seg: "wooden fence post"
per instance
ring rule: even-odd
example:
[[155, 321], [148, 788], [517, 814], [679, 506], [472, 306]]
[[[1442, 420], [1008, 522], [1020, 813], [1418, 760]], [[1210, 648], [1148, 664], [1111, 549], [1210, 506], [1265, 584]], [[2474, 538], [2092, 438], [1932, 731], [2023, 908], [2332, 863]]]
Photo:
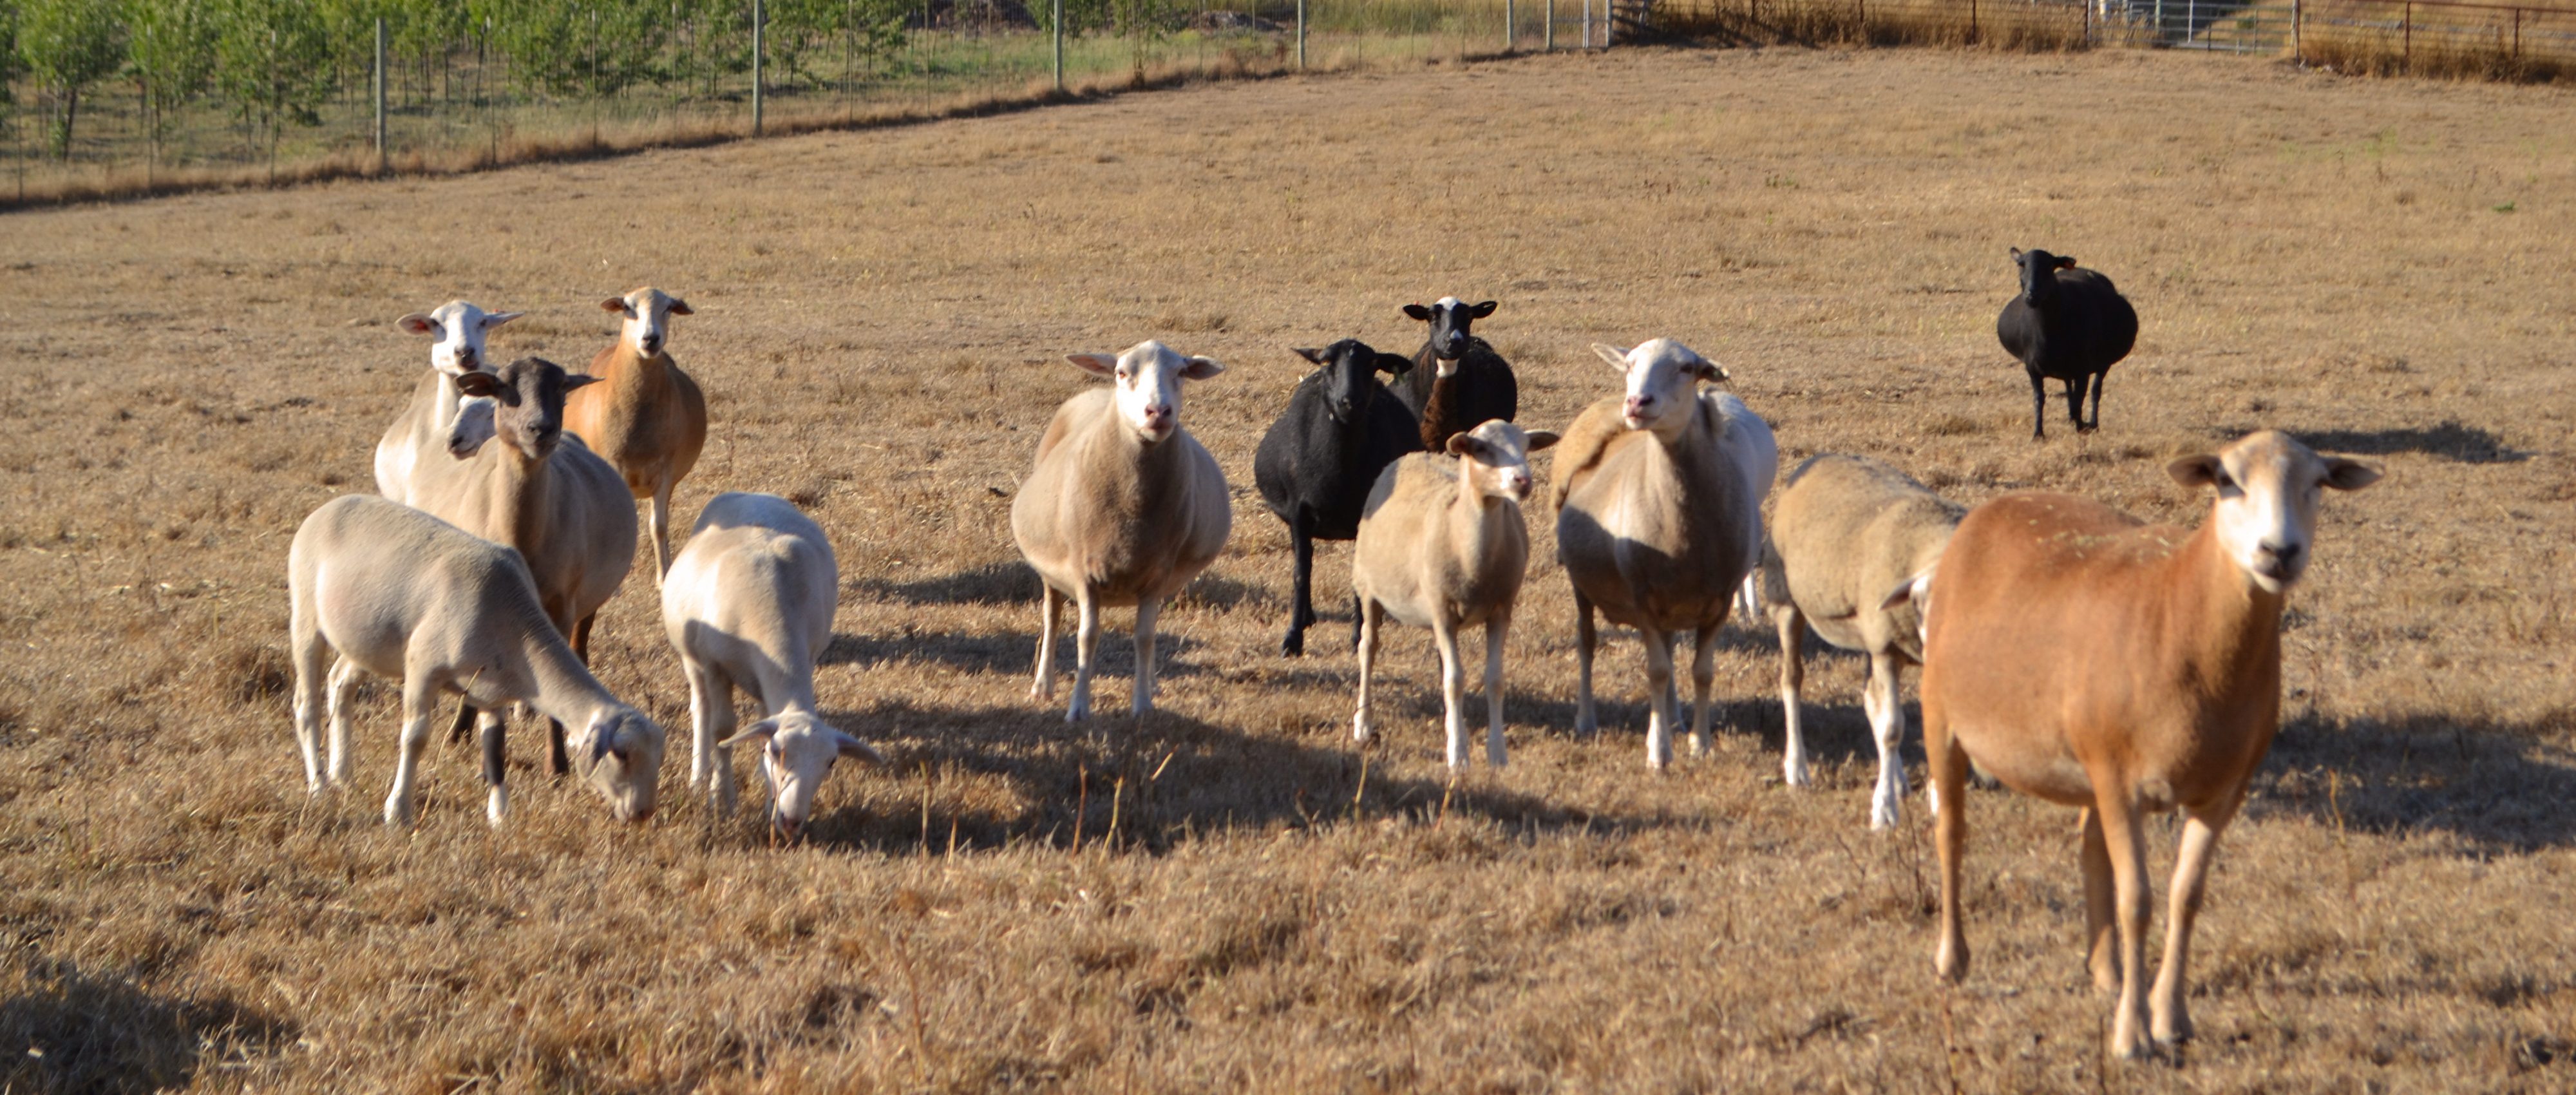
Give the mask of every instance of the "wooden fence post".
[[1507, 54], [1513, 50], [1515, 44], [1514, 23], [1516, 12], [1514, 0], [1505, 0], [1505, 24], [1503, 34], [1503, 51]]
[[374, 119], [374, 145], [377, 158], [377, 174], [384, 174], [388, 168], [387, 114], [387, 81], [388, 35], [386, 20], [380, 16], [374, 20], [374, 67], [372, 92]]
[[2303, 10], [2304, 0], [2292, 0], [2294, 60], [2301, 66], [2305, 66], [2302, 33]]
[[2411, 71], [2412, 2], [2410, 0], [2405, 4], [2403, 17], [2404, 23], [2403, 62], [2405, 67]]
[[751, 70], [752, 80], [752, 111], [751, 134], [758, 137], [762, 132], [764, 117], [764, 99], [765, 7], [764, 0], [753, 0], [752, 11], [753, 24]]
[[1296, 33], [1297, 65], [1301, 71], [1307, 69], [1307, 0], [1298, 0], [1296, 9], [1297, 29]]
[[1054, 86], [1056, 91], [1061, 92], [1065, 89], [1065, 37], [1063, 0], [1054, 0], [1051, 7]]
[[1552, 52], [1554, 47], [1554, 36], [1556, 20], [1555, 0], [1546, 0], [1545, 6], [1546, 14], [1546, 21], [1543, 34], [1543, 50]]

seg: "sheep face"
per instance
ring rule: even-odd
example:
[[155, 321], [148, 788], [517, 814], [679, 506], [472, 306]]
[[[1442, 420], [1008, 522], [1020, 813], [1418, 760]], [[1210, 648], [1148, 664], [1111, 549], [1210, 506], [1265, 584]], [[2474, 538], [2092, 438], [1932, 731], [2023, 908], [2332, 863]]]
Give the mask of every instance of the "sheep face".
[[1326, 371], [1325, 391], [1327, 412], [1335, 422], [1345, 424], [1357, 421], [1366, 413], [1381, 387], [1375, 380], [1375, 373], [1399, 374], [1411, 368], [1411, 359], [1381, 353], [1356, 339], [1343, 339], [1323, 348], [1298, 348], [1293, 351]]
[[521, 316], [518, 312], [487, 313], [472, 303], [455, 299], [428, 313], [411, 313], [396, 320], [397, 326], [410, 333], [432, 337], [431, 364], [438, 371], [455, 376], [485, 367], [485, 342], [488, 331]]
[[2186, 457], [2169, 465], [2168, 474], [2187, 487], [2215, 487], [2217, 496], [2211, 517], [2221, 549], [2264, 592], [2278, 595], [2301, 576], [2309, 560], [2317, 505], [2323, 489], [2360, 490], [2379, 479], [2379, 470], [2346, 458], [2320, 456], [2287, 434], [2266, 430], [2249, 435], [2215, 453]]
[[1549, 431], [1526, 431], [1514, 424], [1497, 419], [1484, 422], [1471, 431], [1451, 435], [1446, 451], [1459, 457], [1460, 485], [1480, 496], [1517, 502], [1526, 501], [1534, 481], [1527, 461], [1530, 453], [1548, 448], [1557, 442], [1559, 434]]
[[1597, 356], [1624, 373], [1626, 398], [1621, 417], [1627, 428], [1649, 430], [1668, 440], [1680, 436], [1689, 426], [1697, 407], [1696, 386], [1699, 381], [1723, 382], [1729, 376], [1724, 369], [1674, 340], [1658, 338], [1626, 350], [1602, 344], [1593, 345]]
[[1179, 429], [1181, 380], [1205, 380], [1221, 373], [1224, 367], [1209, 357], [1184, 356], [1157, 341], [1147, 340], [1115, 356], [1104, 354], [1070, 354], [1067, 360], [1089, 372], [1111, 379], [1115, 385], [1115, 403], [1122, 422], [1148, 446], [1166, 439]]
[[488, 440], [497, 437], [531, 463], [546, 460], [561, 442], [564, 401], [569, 392], [597, 381], [598, 377], [566, 374], [560, 367], [544, 359], [529, 357], [514, 361], [493, 373], [471, 373], [451, 378], [461, 393], [477, 401], [463, 405], [449, 438], [449, 451], [459, 459], [472, 458]]
[[660, 726], [632, 708], [614, 707], [602, 711], [585, 730], [580, 745], [589, 763], [586, 780], [607, 802], [613, 815], [622, 821], [639, 822], [649, 819], [656, 807], [659, 769], [664, 756], [665, 734]]
[[602, 309], [622, 317], [620, 341], [639, 357], [650, 358], [660, 354], [667, 344], [669, 332], [668, 317], [692, 315], [693, 311], [685, 301], [648, 286], [634, 290], [620, 297], [609, 298], [602, 302]]
[[1491, 300], [1469, 306], [1453, 296], [1442, 298], [1430, 306], [1411, 304], [1404, 307], [1405, 315], [1430, 325], [1429, 343], [1434, 355], [1438, 374], [1444, 376], [1454, 374], [1457, 363], [1470, 346], [1470, 329], [1472, 321], [1490, 316], [1499, 304]]
[[771, 826], [774, 834], [784, 840], [797, 840], [809, 818], [817, 791], [836, 760], [848, 757], [881, 764], [882, 756], [870, 746], [802, 711], [791, 711], [759, 722], [721, 743], [727, 747], [750, 742], [760, 746], [760, 769], [772, 794]]
[[2033, 307], [2042, 307], [2053, 299], [2057, 285], [2056, 270], [2076, 268], [2076, 261], [2073, 257], [2057, 256], [2045, 251], [2036, 249], [2025, 251], [2016, 248], [2011, 251], [2012, 261], [2018, 266], [2021, 295]]

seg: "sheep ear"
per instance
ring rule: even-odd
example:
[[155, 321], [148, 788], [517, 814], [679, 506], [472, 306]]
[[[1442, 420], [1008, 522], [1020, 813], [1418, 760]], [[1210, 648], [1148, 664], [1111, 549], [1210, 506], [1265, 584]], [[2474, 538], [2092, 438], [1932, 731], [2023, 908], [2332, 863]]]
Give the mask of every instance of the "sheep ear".
[[1118, 359], [1113, 355], [1093, 353], [1067, 355], [1067, 360], [1088, 372], [1105, 377], [1114, 376]]
[[1910, 601], [1921, 605], [1934, 572], [1928, 569], [1899, 583], [1882, 601], [1879, 606], [1882, 611], [1893, 611], [1902, 607]]
[[488, 330], [503, 325], [522, 316], [523, 312], [488, 313], [482, 320], [483, 329]]
[[2326, 468], [2325, 486], [2342, 491], [2352, 491], [2367, 487], [2381, 478], [2382, 472], [2378, 469], [2360, 462], [2340, 457], [2330, 457], [2325, 460]]
[[595, 765], [613, 753], [623, 761], [629, 757], [628, 745], [617, 740], [613, 725], [606, 720], [593, 723], [590, 748], [590, 760]]
[[1561, 435], [1556, 432], [1540, 430], [1526, 433], [1526, 451], [1531, 452], [1541, 451], [1551, 447], [1559, 441]]
[[756, 740], [763, 741], [773, 738], [779, 727], [777, 719], [763, 719], [742, 730], [734, 735], [719, 742], [719, 746], [729, 748]]
[[427, 335], [437, 330], [437, 325], [428, 315], [420, 313], [409, 313], [395, 320], [396, 326], [406, 332], [418, 335]]
[[2057, 260], [2055, 268], [2060, 270], [2073, 269], [2077, 266], [2077, 260], [2071, 256], [2060, 256]]
[[1418, 303], [1405, 305], [1402, 309], [1405, 315], [1415, 320], [1427, 322], [1431, 320], [1433, 316], [1431, 310]]
[[1320, 365], [1326, 364], [1329, 360], [1329, 356], [1324, 349], [1311, 347], [1295, 347], [1290, 351], [1313, 364]]
[[695, 314], [693, 310], [682, 298], [672, 298], [667, 309], [667, 314], [687, 316]]
[[595, 375], [581, 374], [573, 374], [566, 377], [564, 391], [568, 394], [572, 391], [598, 382], [604, 378]]
[[1445, 445], [1445, 450], [1450, 454], [1475, 458], [1486, 456], [1490, 450], [1490, 444], [1468, 432], [1460, 432], [1450, 435]]
[[452, 380], [464, 395], [477, 398], [497, 397], [502, 387], [497, 377], [490, 373], [475, 371], [455, 375]]
[[1401, 355], [1382, 353], [1377, 357], [1376, 370], [1398, 376], [1406, 375], [1413, 366], [1413, 360]]
[[2195, 488], [2215, 485], [2224, 473], [2223, 464], [2218, 457], [2208, 454], [2201, 454], [2172, 461], [2165, 470], [2178, 483], [2186, 487]]
[[600, 303], [602, 308], [605, 312], [624, 314], [628, 312], [628, 305], [623, 297], [610, 297]]
[[1498, 302], [1489, 300], [1473, 306], [1471, 313], [1472, 318], [1481, 319], [1490, 316], [1498, 306]]
[[1207, 380], [1223, 372], [1224, 366], [1212, 358], [1197, 356], [1185, 358], [1185, 363], [1180, 373], [1182, 377], [1192, 380]]
[[1693, 373], [1702, 379], [1714, 382], [1725, 382], [1730, 380], [1731, 376], [1726, 369], [1714, 362], [1701, 358], [1696, 361], [1692, 367]]
[[2009, 252], [2010, 260], [2017, 264], [2021, 262], [2025, 253], [2023, 250], [2017, 247], [2010, 247]]
[[838, 756], [844, 758], [854, 758], [881, 765], [885, 762], [881, 753], [870, 745], [846, 733], [835, 731], [835, 740]]
[[1627, 350], [1604, 343], [1595, 343], [1590, 347], [1602, 360], [1623, 371], [1627, 368]]

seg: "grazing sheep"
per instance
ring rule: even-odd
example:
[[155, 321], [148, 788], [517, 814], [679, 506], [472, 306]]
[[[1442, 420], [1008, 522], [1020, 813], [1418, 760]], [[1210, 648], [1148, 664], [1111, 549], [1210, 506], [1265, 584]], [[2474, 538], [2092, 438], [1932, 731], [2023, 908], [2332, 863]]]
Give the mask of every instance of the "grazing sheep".
[[[740, 743], [759, 742], [762, 771], [772, 793], [771, 824], [777, 835], [793, 840], [809, 817], [816, 790], [837, 758], [849, 757], [882, 763], [875, 749], [819, 719], [813, 681], [815, 660], [829, 643], [839, 588], [835, 555], [822, 529], [787, 500], [768, 494], [725, 493], [703, 506], [693, 531], [663, 584], [663, 617], [669, 639], [682, 660], [690, 684], [693, 731], [691, 786], [709, 788], [722, 812], [730, 815], [737, 801], [728, 749]], [[737, 687], [759, 700], [764, 718], [737, 735], [733, 696]]]
[[1445, 297], [1428, 307], [1418, 304], [1406, 305], [1404, 314], [1430, 325], [1429, 339], [1413, 358], [1413, 365], [1393, 391], [1419, 422], [1422, 451], [1442, 452], [1449, 436], [1491, 419], [1516, 420], [1518, 383], [1508, 363], [1484, 340], [1469, 333], [1472, 321], [1491, 315], [1498, 305], [1492, 300], [1470, 306], [1453, 297]]
[[[452, 691], [487, 709], [524, 701], [552, 719], [578, 726], [588, 779], [620, 820], [642, 821], [653, 812], [664, 730], [602, 687], [547, 620], [518, 554], [410, 507], [372, 496], [348, 495], [325, 504], [303, 521], [290, 546], [291, 641], [296, 677], [296, 733], [311, 792], [348, 783], [351, 765], [349, 701], [360, 670], [401, 683], [404, 720], [396, 775], [383, 812], [388, 825], [412, 822], [414, 779], [439, 694]], [[482, 740], [488, 820], [499, 825], [507, 813], [503, 739], [489, 724]], [[330, 740], [327, 771], [318, 755], [327, 687]], [[325, 673], [326, 655], [339, 655]]]
[[1062, 403], [1041, 439], [1034, 464], [1012, 505], [1012, 528], [1021, 553], [1042, 578], [1041, 625], [1032, 699], [1051, 700], [1059, 609], [1069, 599], [1078, 611], [1077, 670], [1066, 719], [1087, 719], [1101, 607], [1136, 605], [1136, 680], [1130, 710], [1140, 716], [1152, 708], [1155, 679], [1154, 628], [1162, 602], [1180, 591], [1219, 554], [1230, 532], [1230, 500], [1222, 473], [1213, 458], [1179, 423], [1181, 380], [1205, 380], [1224, 371], [1212, 358], [1184, 356], [1150, 339], [1118, 355], [1076, 353], [1067, 359], [1089, 372], [1112, 379], [1112, 386], [1082, 392]]
[[606, 383], [570, 394], [565, 407], [564, 425], [616, 470], [635, 500], [650, 499], [649, 527], [655, 552], [657, 581], [669, 571], [668, 514], [673, 488], [691, 471], [702, 450], [708, 429], [704, 397], [697, 383], [678, 367], [667, 350], [669, 317], [694, 314], [685, 301], [648, 286], [602, 302], [604, 310], [623, 316], [618, 340], [594, 356], [587, 374]]
[[413, 504], [415, 469], [425, 462], [440, 462], [454, 445], [454, 431], [466, 404], [472, 403], [480, 416], [490, 414], [489, 400], [464, 398], [449, 379], [467, 372], [486, 371], [485, 343], [487, 332], [522, 315], [517, 312], [487, 313], [472, 303], [455, 299], [428, 313], [411, 313], [396, 320], [396, 325], [409, 333], [434, 336], [430, 357], [431, 371], [416, 384], [410, 400], [385, 431], [374, 453], [374, 470], [380, 494], [399, 503]]
[[[2076, 270], [2076, 260], [2042, 251], [2013, 249], [2010, 256], [2018, 267], [2022, 290], [1999, 314], [1996, 331], [2004, 348], [2025, 365], [2034, 394], [2034, 440], [2044, 438], [2044, 377], [2063, 381], [2070, 417], [2079, 432], [2091, 432], [2099, 427], [2099, 402], [2106, 371], [2131, 351], [2138, 331], [2137, 314], [2106, 276], [2091, 270]], [[2093, 409], [2089, 420], [2082, 411], [2088, 378]]]
[[1716, 630], [1726, 618], [1742, 581], [1755, 565], [1760, 513], [1726, 435], [1730, 425], [1716, 399], [1696, 393], [1696, 382], [1725, 380], [1726, 371], [1675, 341], [1657, 338], [1627, 351], [1596, 344], [1595, 353], [1625, 372], [1627, 397], [1597, 401], [1578, 416], [1557, 447], [1558, 553], [1575, 590], [1579, 681], [1577, 732], [1597, 729], [1592, 688], [1596, 609], [1613, 623], [1637, 627], [1644, 639], [1649, 682], [1648, 764], [1659, 769], [1669, 765], [1674, 722], [1672, 642], [1677, 632], [1695, 631], [1694, 749], [1707, 750]]
[[1448, 766], [1458, 770], [1467, 764], [1467, 738], [1461, 709], [1464, 675], [1457, 632], [1481, 622], [1485, 630], [1486, 660], [1484, 683], [1489, 725], [1488, 762], [1498, 768], [1506, 764], [1502, 679], [1504, 645], [1528, 558], [1528, 538], [1520, 507], [1532, 486], [1527, 454], [1554, 445], [1557, 435], [1493, 420], [1448, 438], [1445, 454], [1411, 454], [1388, 467], [1373, 487], [1355, 545], [1353, 584], [1360, 602], [1359, 678], [1354, 737], [1365, 744], [1371, 737], [1370, 683], [1379, 634], [1387, 615], [1409, 625], [1431, 627], [1442, 664]]
[[1417, 423], [1375, 376], [1380, 372], [1401, 375], [1412, 367], [1408, 358], [1378, 352], [1355, 339], [1342, 339], [1322, 349], [1301, 348], [1293, 351], [1319, 367], [1299, 382], [1286, 407], [1262, 438], [1254, 458], [1254, 478], [1264, 502], [1289, 528], [1294, 556], [1292, 617], [1281, 647], [1284, 656], [1302, 655], [1305, 629], [1316, 621], [1310, 590], [1314, 540], [1348, 540], [1357, 535], [1364, 503], [1380, 472], [1397, 458], [1419, 448]]
[[[635, 508], [616, 472], [575, 438], [567, 438], [559, 425], [566, 393], [597, 382], [595, 377], [568, 376], [553, 362], [527, 356], [492, 373], [472, 372], [448, 379], [462, 394], [498, 408], [490, 415], [460, 417], [454, 457], [416, 467], [412, 504], [465, 530], [519, 551], [533, 579], [544, 611], [586, 664], [589, 656], [589, 634], [600, 608], [613, 596], [631, 567], [636, 547]], [[549, 722], [551, 773], [569, 771], [562, 724]], [[455, 732], [460, 736], [473, 715], [471, 703], [459, 715]], [[487, 711], [487, 735], [500, 715]]]
[[1802, 733], [1803, 639], [1810, 628], [1830, 645], [1867, 654], [1871, 672], [1862, 697], [1879, 753], [1879, 774], [1871, 805], [1871, 827], [1883, 829], [1897, 825], [1905, 784], [1900, 749], [1906, 725], [1898, 689], [1904, 666], [1921, 661], [1921, 615], [1911, 597], [1889, 598], [1889, 592], [1927, 578], [1964, 511], [1886, 463], [1860, 456], [1825, 454], [1809, 459], [1791, 474], [1767, 523], [1768, 541], [1758, 576], [1778, 632], [1782, 657], [1780, 683], [1785, 725], [1784, 778], [1791, 787], [1810, 784]]
[[[2004, 496], [1967, 513], [1932, 578], [1921, 693], [1941, 878], [1940, 976], [1963, 978], [1969, 958], [1960, 922], [1960, 873], [1967, 809], [1962, 782], [1971, 763], [2017, 791], [2084, 810], [2082, 846], [2091, 972], [2098, 988], [2119, 992], [2111, 1052], [2131, 1058], [2190, 1036], [2184, 985], [2189, 941], [2216, 842], [2239, 808], [2279, 725], [2281, 624], [2287, 590], [2306, 569], [2321, 489], [2358, 490], [2379, 479], [2379, 471], [2353, 460], [2320, 456], [2286, 434], [2262, 430], [2208, 454], [2177, 459], [2166, 471], [2184, 486], [2217, 488], [2210, 515], [2197, 530], [2150, 525], [2094, 501], [2038, 491]], [[2184, 811], [2163, 958], [2150, 998], [2145, 961], [2150, 896], [2144, 813]]]

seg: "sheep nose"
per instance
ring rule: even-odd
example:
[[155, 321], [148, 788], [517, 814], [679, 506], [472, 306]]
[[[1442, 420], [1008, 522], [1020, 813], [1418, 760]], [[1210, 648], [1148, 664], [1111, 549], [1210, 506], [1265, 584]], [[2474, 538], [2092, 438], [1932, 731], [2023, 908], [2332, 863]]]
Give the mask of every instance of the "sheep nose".
[[649, 354], [658, 352], [662, 339], [658, 336], [648, 335], [639, 340], [642, 350]]
[[1640, 395], [1628, 397], [1625, 403], [1625, 410], [1631, 416], [1640, 415], [1652, 408], [1654, 401], [1653, 396]]
[[773, 813], [772, 827], [780, 840], [793, 843], [801, 837], [802, 824], [800, 820]]

